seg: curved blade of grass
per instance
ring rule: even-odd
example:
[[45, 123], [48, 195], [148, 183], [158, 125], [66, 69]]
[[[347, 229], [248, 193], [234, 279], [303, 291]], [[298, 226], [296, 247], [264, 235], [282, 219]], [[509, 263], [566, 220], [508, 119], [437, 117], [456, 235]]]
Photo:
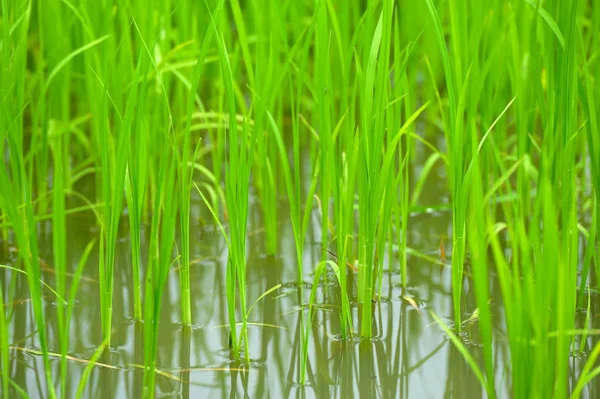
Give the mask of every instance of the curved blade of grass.
[[84, 391], [88, 380], [95, 366], [95, 364], [104, 352], [108, 346], [109, 338], [108, 336], [96, 350], [90, 359], [86, 366], [79, 382], [75, 397], [77, 399], [83, 398]]
[[544, 20], [548, 26], [552, 31], [555, 35], [561, 46], [561, 47], [565, 48], [565, 43], [564, 38], [558, 26], [549, 13], [545, 9], [541, 7], [541, 0], [524, 0], [534, 8]]
[[[39, 279], [39, 282], [51, 292], [53, 293], [57, 300], [64, 304], [68, 303], [67, 302], [54, 288], [41, 279]], [[6, 265], [0, 264], [0, 268], [8, 269], [15, 272], [23, 274], [27, 276], [28, 276], [28, 272], [24, 270], [10, 266]]]
[[55, 66], [48, 76], [46, 80], [43, 88], [43, 92], [46, 92], [51, 83], [53, 79], [73, 58], [91, 48], [99, 44], [108, 39], [111, 35], [105, 35], [79, 48], [72, 52], [68, 55]]
[[413, 190], [410, 201], [410, 206], [412, 207], [416, 206], [424, 187], [431, 172], [437, 163], [438, 160], [442, 159], [442, 154], [438, 152], [435, 152], [428, 157], [421, 170], [421, 172]]
[[251, 312], [251, 311], [255, 305], [265, 297], [277, 290], [283, 285], [281, 284], [277, 284], [269, 289], [259, 296], [255, 301], [249, 308], [247, 312], [247, 316], [248, 318]]

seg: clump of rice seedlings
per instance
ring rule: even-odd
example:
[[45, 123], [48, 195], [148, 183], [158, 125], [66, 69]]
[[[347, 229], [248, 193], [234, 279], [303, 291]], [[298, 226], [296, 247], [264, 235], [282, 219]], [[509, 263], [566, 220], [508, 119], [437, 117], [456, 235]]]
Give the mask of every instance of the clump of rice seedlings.
[[21, 145], [22, 141], [19, 137], [19, 132], [9, 128], [8, 135], [9, 150], [11, 155], [9, 159], [12, 180], [9, 176], [5, 168], [0, 168], [0, 208], [10, 223], [25, 271], [29, 287], [36, 326], [39, 330], [39, 341], [44, 361], [47, 393], [51, 397], [56, 397], [48, 355], [48, 346], [46, 330], [45, 315], [41, 291], [42, 282], [41, 267], [39, 260], [39, 250], [32, 201], [32, 194], [31, 183], [25, 170]]
[[[279, 5], [272, 1], [268, 1], [261, 4], [255, 1], [250, 2], [247, 13], [253, 16], [254, 33], [248, 32], [249, 28], [244, 19], [244, 14], [237, 0], [231, 3], [233, 18], [238, 30], [237, 44], [241, 50], [243, 63], [248, 81], [247, 85], [251, 96], [251, 112], [252, 118], [251, 129], [255, 131], [256, 142], [255, 161], [255, 184], [260, 199], [259, 203], [262, 211], [265, 234], [265, 249], [267, 253], [272, 255], [277, 252], [278, 239], [277, 222], [278, 218], [277, 205], [277, 188], [276, 184], [277, 170], [273, 168], [272, 161], [274, 153], [271, 135], [264, 133], [268, 124], [266, 112], [270, 110], [274, 114], [279, 71], [278, 58], [282, 33], [279, 26]], [[238, 84], [234, 79], [234, 86]], [[243, 103], [240, 108], [244, 109]]]
[[[2, 167], [0, 167], [0, 209], [4, 218], [10, 225], [15, 243], [19, 249], [19, 256], [26, 274], [30, 293], [34, 319], [43, 358], [46, 391], [49, 397], [56, 398], [56, 391], [53, 384], [53, 377], [48, 355], [48, 342], [46, 330], [46, 319], [42, 297], [42, 276], [39, 258], [39, 247], [33, 202], [34, 198], [32, 170], [26, 167], [24, 140], [24, 128], [21, 113], [26, 104], [24, 93], [26, 78], [25, 70], [27, 32], [31, 14], [31, 7], [24, 2], [11, 4], [10, 9], [7, 1], [0, 2], [3, 17], [2, 30], [2, 64], [0, 80], [3, 84], [0, 93], [3, 99], [0, 106], [0, 126], [3, 130], [0, 134], [0, 151], [2, 155]], [[7, 364], [8, 338], [2, 340], [3, 363]], [[3, 370], [3, 387], [12, 381]], [[12, 32], [8, 29], [12, 26], [15, 28]], [[9, 97], [15, 101], [7, 101]], [[4, 314], [1, 318], [6, 321]]]
[[52, 142], [54, 173], [53, 186], [52, 190], [53, 194], [52, 208], [53, 208], [52, 230], [53, 234], [53, 248], [55, 271], [56, 292], [59, 299], [57, 301], [57, 314], [58, 330], [61, 359], [60, 371], [61, 381], [61, 397], [65, 397], [66, 392], [67, 370], [67, 361], [66, 356], [68, 349], [69, 325], [65, 319], [66, 304], [63, 298], [66, 298], [66, 278], [67, 256], [65, 201], [63, 164], [64, 160], [63, 137], [60, 132], [56, 132], [57, 136]]
[[[193, 111], [196, 103], [196, 94], [204, 68], [205, 60], [214, 37], [214, 30], [209, 25], [203, 40], [193, 73], [192, 82], [187, 107], [187, 114], [183, 136], [183, 143], [181, 156], [178, 160], [177, 168], [179, 173], [180, 201], [180, 224], [181, 258], [180, 278], [182, 323], [187, 325], [192, 324], [190, 266], [190, 206], [193, 172], [197, 153], [203, 142], [199, 140], [193, 153], [191, 139], [191, 124]], [[218, 18], [224, 2], [220, 0], [214, 12], [214, 17]]]
[[[359, 159], [361, 166], [358, 171], [359, 252], [358, 283], [358, 300], [362, 303], [361, 336], [367, 338], [372, 336], [372, 309], [371, 302], [376, 296], [376, 285], [382, 274], [382, 260], [385, 247], [390, 238], [392, 204], [397, 200], [395, 164], [398, 153], [399, 144], [406, 134], [409, 127], [429, 104], [427, 102], [409, 116], [397, 131], [389, 131], [390, 126], [399, 126], [395, 123], [388, 127], [388, 104], [394, 100], [390, 98], [390, 83], [389, 78], [393, 14], [394, 10], [392, 2], [385, 2], [373, 34], [373, 39], [364, 57], [364, 74], [359, 66], [358, 71], [358, 78], [361, 83], [362, 94], [360, 98]], [[407, 185], [409, 181], [405, 178], [400, 182]], [[402, 166], [399, 173], [406, 173]]]
[[[589, 159], [591, 172], [592, 188], [594, 193], [592, 203], [592, 224], [589, 232], [588, 239], [589, 244], [585, 254], [584, 267], [582, 274], [581, 291], [579, 299], [580, 305], [583, 299], [584, 286], [589, 272], [589, 267], [592, 257], [595, 257], [596, 274], [600, 273], [600, 252], [594, 250], [594, 244], [597, 239], [597, 231], [600, 221], [600, 131], [598, 117], [598, 106], [595, 98], [593, 82], [594, 78], [590, 72], [589, 64], [591, 60], [584, 60], [583, 65], [584, 73], [583, 77], [585, 82], [585, 91], [582, 97], [584, 116], [585, 114], [589, 122], [585, 125], [587, 148]], [[599, 91], [596, 85], [596, 93]]]
[[156, 359], [158, 344], [158, 331], [162, 301], [164, 289], [173, 260], [173, 248], [177, 218], [177, 205], [178, 199], [175, 194], [176, 181], [175, 160], [173, 154], [166, 154], [162, 160], [160, 170], [158, 175], [161, 183], [158, 187], [157, 200], [153, 214], [149, 252], [149, 266], [147, 272], [144, 306], [144, 378], [143, 397], [155, 398]]
[[319, 184], [321, 220], [321, 240], [322, 258], [325, 259], [330, 227], [329, 203], [332, 183], [331, 178], [333, 154], [332, 121], [331, 110], [332, 104], [330, 88], [331, 80], [331, 72], [328, 66], [330, 61], [329, 53], [330, 33], [329, 35], [326, 1], [320, 1], [316, 4], [314, 17], [315, 21], [314, 63], [315, 67], [314, 78], [315, 91], [314, 95], [317, 106], [315, 111], [318, 134], [319, 158], [321, 174]]
[[[412, 150], [411, 133], [407, 133], [404, 140], [400, 139], [398, 143], [397, 172], [391, 174], [393, 192], [398, 192], [396, 201], [389, 201], [393, 207], [392, 211], [395, 217], [395, 224], [400, 260], [400, 272], [402, 288], [406, 292], [408, 282], [407, 273], [408, 217], [409, 216], [411, 183], [410, 185], [409, 170]], [[403, 57], [400, 48], [400, 39], [398, 29], [398, 15], [395, 11], [394, 40], [394, 64], [392, 69], [393, 79], [390, 83], [392, 99], [385, 107], [392, 109], [387, 113], [388, 125], [392, 127], [392, 131], [399, 131], [400, 119], [394, 115], [402, 115], [402, 108], [406, 109], [404, 114], [408, 115], [411, 102], [410, 92], [412, 88], [408, 84], [408, 79], [406, 69], [410, 56], [417, 42], [409, 43]], [[423, 179], [428, 174], [423, 173]]]
[[148, 124], [142, 124], [143, 118], [137, 118], [136, 126], [132, 131], [131, 140], [135, 145], [130, 147], [130, 153], [128, 157], [128, 163], [125, 178], [125, 191], [129, 220], [133, 284], [133, 316], [135, 320], [143, 320], [142, 308], [141, 259], [142, 254], [141, 247], [141, 229], [143, 212], [147, 186], [147, 179], [146, 154], [147, 149], [146, 136], [143, 132], [143, 128], [148, 128]]
[[[111, 342], [110, 338], [112, 327], [113, 285], [117, 236], [122, 208], [123, 196], [123, 188], [125, 187], [131, 132], [134, 128], [136, 109], [144, 102], [142, 86], [149, 69], [150, 61], [145, 51], [142, 50], [139, 55], [132, 87], [129, 94], [125, 111], [116, 142], [111, 143], [111, 136], [107, 113], [108, 103], [108, 92], [104, 90], [103, 97], [104, 102], [99, 142], [100, 146], [102, 163], [102, 191], [105, 204], [111, 204], [104, 209], [104, 218], [102, 224], [103, 238], [100, 242], [100, 266], [99, 274], [100, 278], [101, 306], [103, 336], [107, 341], [109, 348]], [[136, 196], [140, 195], [140, 191], [135, 191]], [[133, 228], [140, 227], [134, 224]], [[134, 207], [134, 212], [139, 212]]]
[[[240, 358], [243, 343], [244, 355], [247, 362], [249, 358], [249, 348], [247, 324], [246, 285], [246, 241], [248, 210], [248, 200], [249, 180], [253, 156], [255, 141], [254, 135], [250, 135], [249, 121], [245, 118], [241, 132], [238, 128], [237, 121], [236, 105], [231, 66], [228, 52], [222, 36], [217, 41], [228, 108], [229, 123], [227, 135], [228, 141], [228, 154], [225, 175], [225, 193], [229, 224], [229, 234], [226, 233], [217, 215], [204, 195], [200, 192], [205, 203], [209, 208], [227, 242], [228, 250], [226, 289], [229, 322], [230, 326], [229, 345], [233, 355], [236, 359]], [[236, 317], [236, 297], [239, 297], [239, 306], [241, 317], [241, 330], [238, 335]], [[218, 37], [219, 33], [213, 19], [212, 26]]]
[[[318, 150], [316, 156], [311, 156], [309, 173], [311, 177], [305, 194], [303, 188], [304, 179], [302, 168], [301, 101], [305, 87], [307, 76], [305, 72], [309, 61], [310, 40], [314, 31], [315, 24], [311, 24], [287, 52], [286, 68], [290, 68], [296, 62], [298, 66], [295, 78], [288, 77], [290, 111], [292, 127], [291, 165], [285, 140], [275, 119], [271, 113], [267, 111], [270, 129], [273, 133], [279, 156], [284, 183], [288, 201], [296, 254], [296, 261], [299, 307], [299, 359], [300, 379], [301, 383], [305, 383], [308, 364], [308, 351], [313, 312], [314, 296], [312, 293], [307, 304], [303, 293], [305, 285], [304, 278], [304, 260], [306, 235], [308, 229], [318, 182], [321, 175], [320, 167], [324, 159], [321, 155], [322, 149]], [[325, 11], [320, 5], [315, 11], [317, 14]], [[285, 83], [286, 75], [281, 72], [281, 81]], [[315, 276], [315, 284], [319, 283], [319, 278]], [[346, 296], [345, 303], [349, 303]], [[299, 58], [294, 60], [294, 55]]]
[[[335, 274], [339, 284], [340, 297], [338, 301], [340, 308], [339, 314], [340, 320], [340, 335], [343, 340], [351, 338], [355, 334], [350, 301], [350, 294], [352, 287], [348, 285], [348, 274], [356, 271], [354, 246], [355, 240], [355, 199], [357, 179], [359, 147], [358, 132], [356, 125], [356, 116], [354, 111], [358, 88], [358, 83], [355, 79], [351, 92], [340, 99], [340, 112], [343, 112], [336, 125], [333, 132], [335, 143], [333, 164], [335, 165], [332, 175], [333, 187], [333, 223], [335, 227], [335, 241], [336, 245], [335, 262], [340, 271]], [[340, 30], [336, 14], [331, 11], [331, 17], [334, 25], [341, 69], [341, 80], [338, 84], [342, 87], [350, 87], [350, 74], [353, 59], [346, 56], [344, 52], [350, 52]]]
[[[488, 258], [490, 251], [501, 288], [511, 359], [511, 393], [517, 397], [565, 397], [569, 391], [568, 357], [574, 342], [572, 335], [587, 334], [587, 328], [581, 332], [574, 330], [577, 271], [580, 265], [578, 249], [579, 235], [574, 233], [578, 230], [577, 199], [579, 189], [576, 184], [581, 162], [575, 156], [581, 129], [575, 100], [577, 96], [575, 39], [577, 32], [577, 2], [570, 2], [550, 10], [566, 17], [556, 24], [551, 15], [537, 3], [521, 15], [522, 20], [544, 18], [539, 32], [536, 25], [522, 24], [532, 40], [529, 46], [541, 49], [526, 66], [534, 65], [530, 72], [538, 75], [542, 67], [549, 75], [535, 76], [532, 83], [511, 71], [507, 72], [514, 87], [522, 88], [524, 95], [512, 99], [480, 140], [472, 124], [467, 129], [471, 135], [471, 157], [465, 176], [469, 193], [470, 212], [466, 215], [473, 282], [477, 300], [480, 332], [483, 341], [485, 373], [470, 361], [472, 367], [490, 396], [495, 396], [493, 355], [490, 349], [493, 337], [489, 301]], [[500, 120], [515, 101], [516, 132], [527, 132], [531, 116], [525, 110], [536, 106], [540, 111], [541, 147], [532, 136], [517, 142], [517, 160], [503, 160], [498, 147], [505, 148], [494, 136], [493, 126], [505, 127]], [[530, 56], [519, 52], [518, 32], [514, 28], [519, 21], [512, 15], [513, 26], [509, 35], [516, 66]], [[574, 397], [580, 396], [581, 386], [589, 379], [591, 368], [588, 361], [573, 392]], [[493, 199], [500, 196], [498, 191], [518, 196], [516, 200], [500, 204]], [[469, 356], [453, 331], [447, 330], [453, 341], [469, 361]], [[586, 251], [582, 268], [586, 270], [591, 254]], [[591, 154], [596, 146], [588, 135], [588, 150]], [[491, 163], [484, 161], [482, 150], [493, 156]], [[498, 177], [490, 187], [485, 178], [490, 175]], [[512, 187], [511, 175], [518, 175], [516, 189]], [[539, 169], [532, 164], [535, 155], [539, 156]], [[480, 84], [477, 79], [468, 84]], [[504, 234], [506, 242], [499, 243]]]
[[367, 10], [366, 37], [371, 43], [365, 43], [362, 68], [358, 68], [357, 74], [360, 84], [359, 160], [361, 165], [358, 172], [359, 250], [358, 281], [358, 299], [362, 306], [362, 313], [360, 335], [368, 339], [372, 334], [372, 310], [371, 301], [375, 300], [374, 287], [380, 260], [376, 258], [376, 244], [381, 206], [385, 201], [385, 186], [389, 169], [384, 170], [383, 161], [384, 156], [385, 118], [383, 108], [389, 80], [389, 65], [391, 42], [391, 24], [393, 11], [391, 2], [385, 1], [379, 17], [375, 12], [375, 3], [370, 3]]
[[[352, 316], [348, 291], [347, 275], [356, 267], [352, 264], [354, 228], [354, 202], [357, 171], [358, 141], [352, 132], [346, 136], [347, 148], [336, 159], [336, 165], [340, 166], [334, 169], [334, 217], [336, 229], [336, 245], [337, 251], [335, 264], [337, 268], [336, 275], [340, 288], [340, 335], [343, 340], [351, 338], [354, 333]], [[339, 121], [338, 128], [343, 126], [343, 121]], [[330, 260], [329, 265], [333, 266]]]
[[[452, 285], [455, 325], [460, 331], [461, 319], [461, 302], [463, 278], [465, 247], [465, 216], [467, 200], [465, 195], [466, 191], [464, 183], [464, 159], [463, 148], [465, 141], [463, 133], [463, 120], [464, 104], [458, 102], [457, 91], [457, 76], [460, 72], [453, 70], [458, 67], [451, 62], [447, 47], [441, 22], [436, 8], [432, 0], [427, 0], [427, 5], [433, 20], [433, 26], [441, 51], [444, 70], [446, 87], [448, 92], [449, 112], [448, 119], [444, 118], [444, 123], [447, 148], [449, 185], [452, 202]], [[453, 44], [457, 46], [455, 53], [455, 62], [460, 59], [460, 39], [453, 34]], [[456, 15], [456, 2], [450, 3], [451, 15]], [[452, 18], [453, 27], [459, 24]], [[460, 75], [460, 80], [464, 79]]]

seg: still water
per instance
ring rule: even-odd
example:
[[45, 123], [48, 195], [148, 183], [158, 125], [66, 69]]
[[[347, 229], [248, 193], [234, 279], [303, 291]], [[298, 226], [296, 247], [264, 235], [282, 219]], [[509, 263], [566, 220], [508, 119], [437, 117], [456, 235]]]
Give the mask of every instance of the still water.
[[[256, 304], [250, 315], [250, 364], [231, 361], [228, 349], [227, 309], [225, 292], [226, 244], [197, 197], [192, 210], [192, 307], [194, 324], [190, 327], [180, 325], [179, 279], [175, 267], [170, 273], [162, 307], [157, 364], [162, 373], [157, 378], [157, 397], [169, 398], [481, 398], [487, 396], [463, 358], [429, 314], [430, 310], [451, 324], [452, 304], [449, 262], [451, 250], [451, 214], [445, 210], [414, 212], [409, 223], [409, 245], [414, 251], [408, 258], [409, 292], [402, 293], [397, 249], [393, 246], [387, 249], [380, 300], [374, 305], [374, 339], [343, 341], [339, 340], [338, 287], [332, 274], [318, 287], [318, 307], [310, 335], [307, 385], [299, 385], [299, 369], [301, 346], [300, 291], [309, 298], [314, 268], [320, 261], [319, 216], [315, 210], [305, 246], [305, 285], [299, 290], [296, 280], [295, 249], [285, 204], [280, 208], [279, 247], [277, 256], [264, 255], [264, 236], [258, 206], [252, 206], [249, 224], [247, 293], [249, 305], [271, 287], [282, 283], [282, 287]], [[116, 266], [112, 349], [93, 370], [84, 396], [92, 398], [137, 398], [143, 381], [143, 327], [133, 319], [131, 262], [126, 216], [122, 221]], [[73, 397], [87, 362], [101, 342], [97, 253], [93, 253], [85, 270], [71, 327], [68, 397]], [[27, 349], [39, 347], [25, 278], [17, 277], [15, 285], [14, 319], [9, 331], [12, 345], [11, 376], [33, 398], [46, 397], [42, 357]], [[510, 397], [509, 361], [499, 288], [491, 274], [491, 304], [496, 327], [494, 334], [498, 397]], [[72, 271], [88, 242], [99, 235], [93, 212], [69, 215], [69, 257]], [[45, 279], [53, 285], [51, 222], [40, 225], [41, 255], [46, 268]], [[50, 347], [58, 353], [53, 297], [46, 291], [46, 307]], [[464, 340], [477, 361], [482, 364], [476, 320], [466, 326]], [[424, 203], [438, 204], [443, 201], [442, 178], [434, 179], [424, 193]], [[467, 276], [463, 306], [465, 320], [471, 316], [476, 307]], [[16, 260], [15, 251], [3, 244], [0, 263], [10, 264]], [[570, 360], [574, 380], [585, 360], [574, 356]], [[586, 398], [600, 397], [600, 384], [596, 381], [589, 385]], [[2, 280], [6, 293], [12, 279], [10, 271], [3, 271]], [[359, 307], [355, 301], [352, 305], [354, 324], [358, 326]], [[350, 272], [352, 296], [356, 298], [356, 274]], [[598, 309], [598, 295], [592, 295], [592, 309]], [[59, 360], [54, 357], [55, 376], [59, 376]], [[586, 347], [592, 347], [598, 338], [589, 337]]]

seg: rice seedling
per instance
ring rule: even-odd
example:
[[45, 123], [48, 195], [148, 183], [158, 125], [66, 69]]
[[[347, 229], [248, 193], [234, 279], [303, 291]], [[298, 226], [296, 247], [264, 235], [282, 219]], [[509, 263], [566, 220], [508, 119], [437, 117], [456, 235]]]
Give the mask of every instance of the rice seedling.
[[[204, 67], [206, 57], [213, 41], [215, 31], [209, 26], [203, 41], [193, 74], [191, 87], [187, 107], [187, 114], [185, 128], [183, 135], [183, 145], [181, 158], [178, 165], [180, 190], [181, 192], [180, 201], [181, 257], [180, 282], [182, 301], [181, 299], [182, 324], [188, 324], [192, 323], [191, 310], [190, 265], [190, 202], [193, 173], [193, 169], [198, 151], [201, 146], [201, 141], [199, 141], [193, 154], [191, 150], [191, 137], [190, 133], [192, 116], [196, 101], [196, 95]], [[224, 2], [220, 1], [213, 13], [215, 18], [218, 18]]]
[[[128, 164], [125, 177], [125, 194], [129, 216], [131, 249], [133, 284], [133, 314], [135, 319], [142, 320], [142, 302], [141, 269], [140, 265], [141, 259], [141, 239], [140, 235], [147, 180], [146, 178], [147, 170], [144, 165], [146, 154], [146, 139], [144, 134], [140, 134], [142, 127], [139, 122], [132, 135], [132, 141], [137, 144], [135, 147], [131, 146]], [[185, 243], [183, 252], [185, 253]]]
[[[129, 95], [117, 144], [109, 143], [110, 133], [106, 113], [108, 97], [108, 93], [104, 91], [104, 115], [99, 140], [101, 148], [104, 204], [112, 204], [109, 208], [105, 209], [102, 227], [105, 235], [101, 245], [100, 279], [101, 289], [102, 319], [103, 335], [110, 347], [110, 337], [112, 329], [113, 299], [113, 286], [115, 254], [118, 229], [122, 207], [123, 191], [125, 183], [131, 131], [133, 126], [134, 110], [138, 104], [143, 104], [143, 98], [137, 98], [140, 90], [140, 83], [147, 75], [150, 63], [145, 53], [140, 52], [132, 89]], [[117, 148], [116, 154], [110, 148]]]
[[175, 160], [173, 155], [164, 157], [159, 172], [159, 177], [162, 184], [158, 187], [157, 200], [154, 210], [151, 231], [151, 241], [149, 247], [149, 254], [150, 264], [147, 272], [146, 285], [144, 321], [144, 376], [143, 397], [154, 398], [155, 394], [156, 363], [158, 340], [158, 329], [160, 318], [160, 313], [165, 286], [170, 268], [173, 262], [172, 258], [177, 216], [177, 197], [173, 195], [176, 184]]
[[252, 129], [257, 140], [256, 145], [256, 184], [260, 198], [265, 229], [265, 248], [268, 254], [275, 254], [277, 250], [277, 208], [276, 171], [273, 167], [270, 135], [264, 133], [267, 122], [266, 112], [270, 109], [273, 113], [278, 88], [275, 84], [278, 80], [276, 74], [279, 65], [277, 56], [280, 51], [279, 45], [281, 39], [280, 32], [278, 11], [274, 2], [270, 1], [260, 5], [255, 2], [250, 2], [254, 21], [255, 39], [253, 45], [255, 49], [251, 56], [250, 50], [251, 42], [240, 5], [238, 1], [232, 1], [231, 6], [234, 20], [239, 29], [238, 41], [242, 54], [243, 64], [247, 75], [249, 88], [252, 98], [251, 103]]
[[[229, 344], [235, 358], [239, 359], [243, 344], [245, 359], [249, 360], [249, 348], [247, 324], [246, 287], [246, 241], [248, 210], [248, 199], [249, 179], [255, 144], [255, 136], [249, 134], [249, 122], [244, 120], [241, 135], [237, 125], [237, 117], [230, 61], [225, 43], [222, 37], [217, 39], [217, 43], [221, 63], [229, 114], [228, 139], [228, 147], [229, 151], [226, 168], [225, 189], [226, 202], [230, 226], [228, 238], [215, 212], [208, 202], [205, 196], [200, 192], [203, 199], [219, 226], [227, 242], [229, 252], [227, 263], [227, 296], [228, 314], [230, 327]], [[239, 296], [239, 307], [242, 319], [242, 327], [238, 337], [236, 317], [236, 296]], [[211, 16], [213, 30], [219, 35], [214, 20]]]
[[[463, 182], [464, 176], [463, 172], [464, 158], [463, 118], [464, 106], [457, 96], [457, 81], [463, 81], [463, 76], [460, 76], [460, 56], [461, 38], [456, 36], [454, 30], [452, 35], [453, 45], [457, 48], [454, 64], [451, 62], [444, 36], [443, 30], [439, 16], [433, 1], [427, 0], [427, 5], [433, 20], [433, 25], [442, 56], [446, 87], [448, 92], [449, 111], [447, 119], [444, 117], [444, 129], [448, 151], [448, 170], [450, 191], [452, 198], [452, 236], [453, 240], [452, 251], [452, 284], [454, 315], [456, 328], [460, 331], [461, 319], [461, 299], [463, 279], [463, 269], [465, 241], [465, 222], [466, 200], [464, 193]], [[450, 7], [452, 16], [458, 14], [456, 1], [451, 3]], [[452, 25], [453, 29], [460, 26], [460, 22], [452, 18]]]

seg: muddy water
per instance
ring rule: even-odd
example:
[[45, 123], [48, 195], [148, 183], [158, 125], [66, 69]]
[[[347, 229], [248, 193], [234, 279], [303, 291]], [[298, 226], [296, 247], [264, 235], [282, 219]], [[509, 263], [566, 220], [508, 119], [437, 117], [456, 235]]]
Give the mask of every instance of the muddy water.
[[[227, 349], [228, 339], [225, 287], [226, 247], [217, 230], [209, 223], [210, 216], [201, 211], [200, 201], [196, 201], [192, 214], [192, 300], [194, 324], [190, 327], [180, 325], [179, 280], [175, 269], [170, 274], [163, 301], [157, 364], [163, 373], [157, 377], [157, 397], [188, 398], [483, 398], [485, 393], [463, 358], [428, 314], [429, 309], [450, 323], [452, 304], [449, 268], [414, 255], [409, 256], [409, 295], [418, 308], [402, 297], [397, 252], [393, 246], [386, 257], [381, 300], [374, 305], [374, 339], [343, 342], [339, 340], [338, 291], [333, 274], [318, 287], [319, 310], [312, 326], [309, 348], [309, 364], [306, 386], [299, 385], [300, 322], [299, 293], [296, 280], [294, 244], [285, 209], [280, 211], [279, 250], [277, 256], [267, 256], [262, 252], [264, 237], [258, 210], [254, 206], [250, 221], [247, 300], [251, 303], [270, 287], [281, 284], [281, 288], [258, 303], [250, 314], [250, 365], [244, 365], [232, 360]], [[93, 371], [83, 396], [93, 398], [138, 398], [143, 381], [143, 341], [142, 324], [133, 320], [132, 283], [127, 221], [123, 219], [115, 277], [113, 349]], [[5, 294], [12, 284], [16, 299], [9, 340], [17, 348], [11, 352], [11, 376], [32, 397], [45, 397], [43, 366], [40, 356], [24, 349], [39, 347], [25, 278], [17, 277], [14, 282], [10, 271], [2, 271]], [[82, 281], [71, 329], [68, 397], [73, 397], [86, 364], [76, 359], [89, 359], [101, 341], [97, 253], [92, 253]], [[450, 241], [451, 214], [443, 211], [413, 213], [410, 220], [409, 247], [435, 259], [440, 259], [440, 241], [444, 242], [449, 263]], [[492, 308], [496, 323], [494, 351], [500, 397], [509, 397], [509, 360], [498, 285], [492, 280]], [[88, 242], [99, 235], [92, 212], [70, 215], [69, 220], [69, 258], [74, 268]], [[309, 297], [313, 271], [320, 258], [319, 217], [315, 212], [305, 249], [305, 276], [304, 299]], [[58, 352], [54, 306], [52, 296], [46, 292], [49, 337], [52, 350]], [[51, 269], [51, 223], [41, 224], [42, 257]], [[466, 327], [466, 341], [478, 363], [482, 363], [476, 324]], [[422, 202], [434, 204], [444, 201], [436, 181], [428, 185]], [[463, 305], [466, 320], [476, 307], [467, 278]], [[587, 397], [600, 397], [600, 384], [593, 382], [586, 393]], [[10, 264], [15, 262], [15, 254], [5, 248], [0, 261]], [[573, 356], [571, 360], [574, 379], [584, 361]], [[354, 321], [358, 327], [358, 304], [352, 302]], [[55, 377], [59, 375], [59, 359], [52, 359]], [[44, 277], [52, 283], [52, 271], [47, 270]], [[593, 295], [593, 307], [598, 309], [598, 297]], [[587, 347], [595, 343], [596, 338], [588, 338]], [[353, 283], [352, 298], [356, 298], [355, 279]]]

